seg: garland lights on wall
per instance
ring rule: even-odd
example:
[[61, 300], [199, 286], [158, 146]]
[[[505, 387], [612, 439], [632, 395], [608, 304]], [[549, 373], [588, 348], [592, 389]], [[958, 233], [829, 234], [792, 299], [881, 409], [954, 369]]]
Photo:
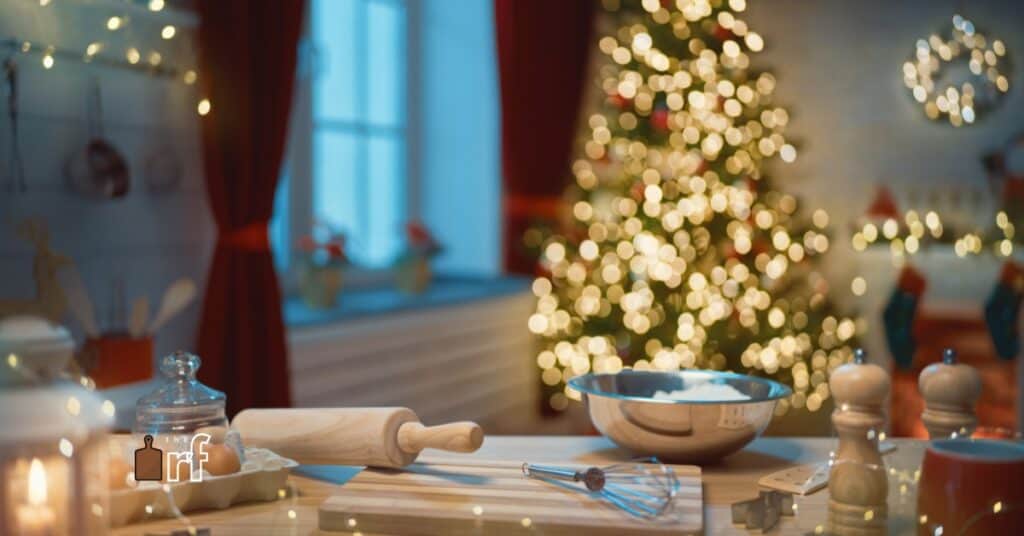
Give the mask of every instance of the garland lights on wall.
[[[38, 54], [42, 67], [47, 70], [53, 69], [59, 60], [66, 61], [75, 61], [87, 64], [93, 63], [140, 72], [154, 76], [167, 77], [177, 80], [188, 86], [196, 85], [198, 75], [195, 69], [184, 69], [168, 65], [159, 51], [152, 49], [147, 54], [135, 46], [129, 46], [124, 49], [123, 54], [106, 53], [110, 47], [101, 41], [90, 42], [82, 52], [35, 41], [13, 38], [0, 40], [0, 49], [6, 48], [14, 53], [28, 54]], [[105, 30], [112, 32], [123, 30], [131, 21], [131, 15], [115, 15], [107, 18], [104, 24]], [[179, 28], [173, 24], [165, 24], [160, 26], [159, 35], [162, 40], [169, 41], [181, 35]], [[165, 9], [165, 0], [148, 0], [145, 9], [151, 12], [159, 12]], [[197, 102], [196, 109], [199, 115], [207, 115], [212, 108], [209, 99], [203, 98]], [[53, 0], [37, 0], [42, 9], [54, 4]], [[138, 10], [143, 9], [130, 2], [124, 2], [126, 6]]]
[[[904, 83], [909, 88], [914, 99], [922, 105], [928, 119], [937, 120], [945, 116], [954, 127], [972, 124], [983, 113], [994, 107], [1009, 88], [1007, 48], [1003, 41], [987, 37], [976, 31], [974, 23], [958, 14], [952, 17], [952, 27], [945, 39], [937, 34], [917, 40], [913, 57], [902, 65]], [[956, 68], [958, 64], [966, 64], [966, 69]]]

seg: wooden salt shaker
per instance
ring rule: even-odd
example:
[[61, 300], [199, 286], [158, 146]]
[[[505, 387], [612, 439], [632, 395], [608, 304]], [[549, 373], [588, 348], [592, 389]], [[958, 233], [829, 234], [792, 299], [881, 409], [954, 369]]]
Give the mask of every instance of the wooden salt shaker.
[[829, 379], [829, 386], [837, 405], [831, 417], [839, 438], [839, 447], [831, 464], [828, 487], [830, 495], [829, 506], [829, 523], [831, 533], [842, 535], [853, 534], [882, 534], [886, 529], [888, 482], [885, 468], [878, 446], [879, 436], [885, 421], [882, 409], [890, 390], [890, 377], [880, 366], [865, 363], [865, 351], [857, 349], [854, 362], [837, 367]]
[[977, 424], [974, 408], [982, 387], [980, 376], [974, 368], [968, 365], [956, 362], [956, 352], [948, 348], [943, 351], [943, 362], [930, 364], [919, 374], [919, 389], [926, 405], [921, 417], [931, 439], [937, 439], [971, 435]]

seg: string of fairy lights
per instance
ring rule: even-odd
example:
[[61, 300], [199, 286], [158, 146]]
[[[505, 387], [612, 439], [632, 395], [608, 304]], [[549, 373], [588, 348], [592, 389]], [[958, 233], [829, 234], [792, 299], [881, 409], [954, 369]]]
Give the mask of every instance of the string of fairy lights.
[[809, 219], [798, 213], [796, 197], [768, 189], [761, 167], [772, 157], [793, 163], [798, 153], [784, 133], [790, 117], [786, 109], [772, 104], [777, 80], [769, 73], [749, 73], [750, 55], [763, 49], [765, 40], [741, 19], [746, 0], [680, 0], [673, 3], [645, 0], [638, 7], [629, 2], [605, 1], [611, 19], [621, 24], [597, 41], [604, 60], [598, 70], [598, 85], [603, 91], [600, 111], [588, 117], [581, 158], [572, 165], [576, 186], [571, 193], [574, 230], [548, 237], [542, 245], [541, 266], [550, 274], [533, 281], [536, 308], [527, 325], [544, 343], [536, 359], [551, 407], [559, 411], [580, 396], [564, 383], [571, 377], [588, 372], [613, 373], [625, 368], [671, 370], [683, 368], [737, 369], [778, 378], [793, 386], [796, 393], [776, 410], [783, 414], [791, 407], [818, 410], [828, 398], [827, 372], [852, 358], [850, 343], [861, 327], [852, 319], [829, 313], [826, 282], [806, 262], [829, 250], [828, 213], [818, 209]]
[[[135, 45], [126, 46], [120, 51], [114, 51], [112, 45], [101, 40], [91, 41], [81, 52], [57, 47], [51, 44], [31, 40], [11, 39], [0, 43], [13, 51], [24, 55], [37, 54], [41, 65], [45, 70], [53, 70], [60, 61], [73, 61], [85, 64], [97, 63], [137, 70], [151, 75], [168, 77], [176, 80], [187, 86], [195, 86], [199, 76], [194, 68], [180, 69], [167, 64], [163, 53], [156, 49], [144, 50]], [[133, 18], [129, 13], [106, 17], [102, 30], [112, 33], [122, 32], [133, 23]], [[158, 24], [159, 28], [158, 34], [161, 41], [167, 42], [182, 38], [184, 32], [175, 24]], [[209, 98], [199, 98], [196, 104], [196, 112], [203, 117], [211, 111], [212, 105]], [[163, 11], [166, 7], [166, 0], [148, 0], [145, 5], [147, 10], [154, 13]], [[38, 8], [53, 8], [57, 2], [53, 0], [38, 0]]]
[[[1014, 251], [1014, 242], [1017, 237], [1014, 225], [1005, 211], [998, 211], [995, 216], [993, 229], [986, 233], [972, 231], [954, 237], [947, 233], [939, 215], [934, 211], [927, 211], [923, 217], [915, 210], [909, 210], [904, 215], [902, 221], [892, 218], [887, 218], [879, 225], [871, 221], [864, 223], [862, 227], [852, 235], [851, 244], [855, 251], [864, 251], [871, 245], [877, 243], [887, 243], [890, 251], [896, 260], [919, 252], [923, 248], [933, 244], [942, 244], [951, 245], [953, 251], [957, 257], [963, 258], [989, 251], [997, 257], [1010, 257]], [[855, 295], [863, 295], [862, 285], [855, 285], [853, 289]]]

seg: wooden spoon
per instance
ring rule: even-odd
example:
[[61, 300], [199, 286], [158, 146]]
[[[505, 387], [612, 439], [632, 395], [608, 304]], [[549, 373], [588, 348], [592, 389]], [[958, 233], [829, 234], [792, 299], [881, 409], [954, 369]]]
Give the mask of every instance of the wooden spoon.
[[149, 299], [145, 296], [140, 296], [134, 300], [130, 311], [129, 322], [129, 332], [133, 338], [138, 338], [142, 336], [146, 333], [146, 324], [149, 314]]
[[99, 335], [99, 330], [95, 318], [94, 306], [88, 294], [88, 292], [80, 276], [76, 270], [72, 269], [67, 271], [65, 276], [67, 284], [65, 290], [70, 310], [81, 326], [83, 331], [87, 337], [94, 338]]
[[164, 293], [158, 312], [150, 324], [148, 331], [151, 335], [159, 329], [168, 321], [183, 310], [194, 298], [196, 294], [196, 285], [191, 279], [183, 278], [172, 283]]

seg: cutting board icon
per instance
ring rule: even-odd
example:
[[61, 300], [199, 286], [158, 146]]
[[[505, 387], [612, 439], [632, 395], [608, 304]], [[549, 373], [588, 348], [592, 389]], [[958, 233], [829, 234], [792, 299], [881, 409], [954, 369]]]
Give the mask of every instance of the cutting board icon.
[[152, 446], [153, 439], [153, 435], [145, 435], [144, 440], [145, 446], [134, 451], [135, 481], [160, 481], [163, 477], [163, 454], [162, 450]]

